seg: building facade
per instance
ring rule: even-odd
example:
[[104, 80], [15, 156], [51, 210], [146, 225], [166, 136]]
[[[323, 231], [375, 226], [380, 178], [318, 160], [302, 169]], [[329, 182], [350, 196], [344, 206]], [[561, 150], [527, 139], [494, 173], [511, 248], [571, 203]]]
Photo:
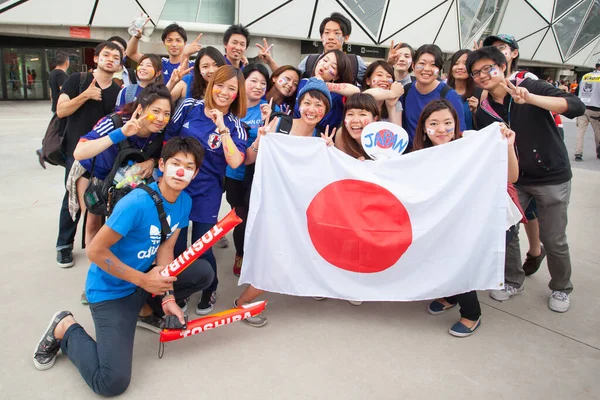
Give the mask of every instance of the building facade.
[[161, 30], [172, 22], [177, 22], [186, 28], [191, 39], [203, 32], [202, 44], [222, 48], [222, 34], [231, 23], [240, 23], [248, 27], [252, 36], [246, 53], [249, 60], [257, 56], [255, 44], [266, 38], [273, 46], [272, 54], [279, 64], [298, 64], [304, 55], [320, 51], [319, 23], [335, 10], [349, 17], [353, 24], [350, 42], [344, 46], [344, 51], [360, 55], [367, 61], [385, 57], [390, 43], [406, 42], [416, 47], [425, 43], [436, 43], [448, 55], [461, 48], [472, 48], [474, 42], [489, 34], [506, 33], [514, 35], [520, 45], [521, 64], [542, 77], [575, 79], [577, 74], [590, 68], [600, 59], [600, 0], [421, 0], [414, 2], [403, 0], [81, 0], [76, 2], [65, 0], [0, 0], [0, 50], [2, 57], [0, 68], [1, 84], [0, 99], [9, 100], [47, 99], [49, 95], [47, 79], [55, 52], [66, 51], [71, 59], [70, 72], [85, 70], [93, 66], [93, 46], [104, 39], [117, 34], [128, 40], [127, 26], [142, 12], [152, 18], [145, 31], [148, 41], [140, 43], [140, 52], [165, 54], [160, 38]]

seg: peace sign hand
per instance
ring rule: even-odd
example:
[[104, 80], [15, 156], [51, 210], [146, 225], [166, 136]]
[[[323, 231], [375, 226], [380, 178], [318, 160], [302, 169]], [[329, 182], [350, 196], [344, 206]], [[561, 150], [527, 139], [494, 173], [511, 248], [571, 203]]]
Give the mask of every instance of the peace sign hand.
[[402, 42], [395, 44], [393, 40], [392, 39], [387, 61], [390, 65], [395, 65], [398, 60], [400, 56], [400, 54], [399, 49], [396, 49], [395, 46], [398, 46], [402, 44]]
[[141, 128], [141, 122], [146, 118], [146, 114], [140, 116], [142, 111], [142, 107], [139, 103], [135, 111], [132, 115], [130, 120], [123, 126], [122, 131], [125, 136], [129, 137], [133, 136], [137, 134]]
[[510, 94], [514, 101], [518, 104], [527, 104], [530, 97], [530, 93], [526, 88], [522, 87], [515, 87], [509, 79], [505, 79], [505, 83], [500, 82], [500, 85]]
[[475, 51], [481, 49], [483, 46], [483, 40], [478, 41], [480, 42], [474, 41], [474, 43], [473, 50]]
[[202, 45], [199, 42], [203, 35], [204, 34], [200, 33], [197, 38], [193, 41], [187, 44], [186, 45], [183, 52], [184, 56], [189, 56], [196, 53], [202, 49]]
[[253, 145], [257, 150], [261, 137], [265, 135], [269, 132], [275, 132], [275, 128], [278, 124], [280, 120], [280, 117], [276, 117], [270, 122], [266, 125], [264, 125], [258, 128], [258, 134], [256, 139], [253, 144]]
[[326, 143], [327, 146], [332, 146], [334, 145], [333, 138], [334, 137], [336, 132], [336, 128], [333, 128], [333, 129], [330, 135], [329, 132], [329, 125], [327, 125], [325, 129], [325, 132], [320, 134], [322, 139], [324, 139]]
[[272, 112], [272, 108], [273, 98], [271, 98], [268, 103], [269, 104], [265, 103], [260, 106], [261, 116], [261, 120], [264, 121], [268, 121], [269, 118]]
[[268, 45], [266, 38], [263, 38], [263, 45], [258, 44], [254, 45], [259, 49], [258, 57], [262, 60], [268, 63], [272, 60], [272, 56], [270, 52], [274, 44]]
[[190, 72], [193, 68], [193, 67], [186, 68], [186, 67], [187, 66], [182, 63], [177, 69], [173, 70], [171, 77], [169, 80], [172, 85], [174, 85], [181, 81], [182, 78]]

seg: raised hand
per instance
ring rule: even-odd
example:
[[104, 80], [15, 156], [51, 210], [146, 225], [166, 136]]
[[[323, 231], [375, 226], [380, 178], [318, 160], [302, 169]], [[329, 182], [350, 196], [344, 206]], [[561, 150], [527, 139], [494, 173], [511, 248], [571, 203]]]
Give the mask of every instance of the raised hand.
[[267, 63], [271, 61], [272, 59], [271, 50], [274, 44], [268, 45], [266, 38], [263, 38], [263, 45], [258, 44], [254, 45], [259, 49], [258, 57], [262, 60]]
[[514, 131], [509, 128], [508, 127], [505, 123], [499, 123], [502, 136], [506, 138], [508, 146], [510, 146], [514, 145], [516, 135]]
[[263, 104], [260, 106], [261, 116], [261, 120], [264, 121], [268, 121], [269, 118], [272, 112], [272, 106], [273, 98], [271, 98], [268, 103]]
[[500, 82], [500, 85], [510, 94], [514, 101], [518, 104], [525, 104], [528, 102], [530, 94], [526, 88], [522, 87], [517, 87], [512, 84], [509, 79], [505, 79], [505, 83]]
[[89, 100], [93, 100], [100, 101], [102, 100], [102, 90], [98, 87], [96, 85], [96, 79], [95, 76], [90, 84], [83, 93], [85, 97]]
[[209, 116], [213, 122], [217, 127], [220, 131], [224, 126], [223, 114], [220, 110], [216, 109], [212, 109], [208, 111]]
[[396, 45], [400, 45], [403, 43], [401, 42], [395, 44], [393, 40], [392, 39], [387, 61], [390, 65], [395, 65], [398, 60], [400, 56], [400, 54], [399, 49], [394, 48]]
[[471, 113], [475, 114], [476, 111], [479, 104], [479, 100], [476, 97], [472, 96], [467, 99], [469, 108], [471, 112]]
[[329, 125], [327, 125], [325, 129], [325, 132], [320, 134], [322, 139], [324, 139], [326, 143], [327, 146], [332, 146], [334, 145], [333, 138], [334, 137], [336, 132], [336, 128], [333, 128], [332, 132], [331, 130], [331, 134], [329, 134]]
[[169, 81], [173, 86], [179, 82], [180, 82], [183, 77], [184, 76], [188, 74], [193, 68], [194, 67], [187, 67], [188, 64], [184, 65], [182, 62], [179, 67], [177, 69], [173, 70], [171, 77]]
[[183, 52], [184, 56], [188, 56], [188, 57], [198, 52], [202, 49], [202, 45], [199, 42], [203, 35], [204, 34], [200, 33], [197, 38], [193, 41], [186, 44]]
[[[144, 23], [141, 28], [137, 28], [136, 31], [135, 37], [138, 39], [140, 39], [141, 38], [143, 34], [143, 30], [147, 24], [150, 20], [150, 19], [151, 18], [147, 17]], [[144, 14], [145, 13], [140, 14], [143, 16]]]
[[473, 50], [475, 51], [481, 49], [483, 46], [483, 40], [478, 41], [480, 42], [474, 41], [474, 43]]
[[130, 120], [122, 127], [122, 132], [126, 137], [130, 137], [137, 134], [141, 128], [141, 122], [146, 118], [147, 114], [141, 115], [142, 110], [142, 106], [138, 104], [137, 108], [132, 115]]

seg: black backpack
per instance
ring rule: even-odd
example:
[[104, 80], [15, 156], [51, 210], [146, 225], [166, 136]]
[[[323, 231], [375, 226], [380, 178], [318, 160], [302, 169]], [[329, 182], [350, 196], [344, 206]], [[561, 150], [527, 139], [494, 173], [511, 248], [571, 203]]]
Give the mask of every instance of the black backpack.
[[[301, 78], [310, 78], [313, 70], [317, 62], [322, 55], [323, 54], [310, 54], [307, 58], [305, 66], [305, 70]], [[354, 82], [354, 84], [360, 84], [358, 77], [358, 60], [356, 54], [346, 54], [350, 61], [350, 65], [352, 70], [352, 74]]]
[[[152, 157], [161, 150], [164, 139], [164, 130], [153, 140], [145, 150], [134, 147], [128, 139], [124, 140], [118, 144], [118, 152], [111, 170], [103, 182], [93, 176], [95, 167], [96, 156], [92, 162], [92, 168], [90, 181], [84, 195], [84, 199], [87, 210], [94, 215], [109, 216], [112, 212], [117, 202], [134, 189], [129, 186], [125, 186], [121, 188], [117, 189], [113, 181], [118, 170], [130, 161], [137, 163], [146, 161]], [[121, 117], [118, 113], [113, 113], [109, 115], [116, 130], [124, 124]], [[152, 179], [151, 177], [146, 180], [146, 183], [150, 183]]]
[[[62, 141], [63, 139], [68, 117], [64, 118], [59, 118], [56, 113], [55, 113], [50, 121], [42, 141], [42, 155], [45, 161], [53, 165], [66, 167], [66, 159], [62, 150]], [[87, 72], [82, 72], [80, 75], [80, 79], [78, 95], [80, 95], [83, 91], [83, 87], [87, 79]]]

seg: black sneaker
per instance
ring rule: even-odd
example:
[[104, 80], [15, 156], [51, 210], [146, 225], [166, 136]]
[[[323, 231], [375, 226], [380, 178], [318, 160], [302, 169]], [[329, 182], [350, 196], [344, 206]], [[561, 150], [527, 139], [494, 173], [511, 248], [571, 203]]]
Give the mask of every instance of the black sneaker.
[[155, 315], [156, 314], [151, 314], [145, 317], [139, 316], [136, 324], [138, 327], [146, 329], [158, 334], [161, 332], [164, 327], [164, 319]]
[[599, 144], [596, 149], [597, 157], [599, 160], [600, 158], [600, 144]]
[[53, 332], [60, 321], [66, 317], [72, 315], [69, 311], [60, 311], [54, 314], [46, 330], [35, 348], [33, 356], [33, 362], [36, 369], [41, 370], [46, 370], [50, 368], [54, 365], [57, 354], [60, 349], [60, 340], [55, 338]]
[[532, 256], [527, 252], [525, 263], [524, 261], [523, 268], [526, 276], [530, 276], [537, 272], [540, 267], [543, 260], [546, 256], [545, 248], [541, 245], [541, 251], [540, 255], [536, 257]]
[[209, 314], [213, 311], [216, 300], [216, 291], [212, 292], [213, 291], [206, 291], [205, 289], [202, 293], [201, 299], [196, 308], [196, 315], [205, 315]]
[[43, 169], [46, 169], [45, 161], [42, 153], [42, 149], [38, 149], [37, 151], [36, 149], [36, 156], [37, 154], [39, 164], [41, 165]]
[[583, 155], [576, 154], [575, 157], [575, 161], [579, 162], [583, 161], [582, 156]]
[[70, 248], [66, 248], [59, 250], [57, 253], [57, 265], [61, 268], [69, 268], [73, 266], [74, 264], [72, 249]]

